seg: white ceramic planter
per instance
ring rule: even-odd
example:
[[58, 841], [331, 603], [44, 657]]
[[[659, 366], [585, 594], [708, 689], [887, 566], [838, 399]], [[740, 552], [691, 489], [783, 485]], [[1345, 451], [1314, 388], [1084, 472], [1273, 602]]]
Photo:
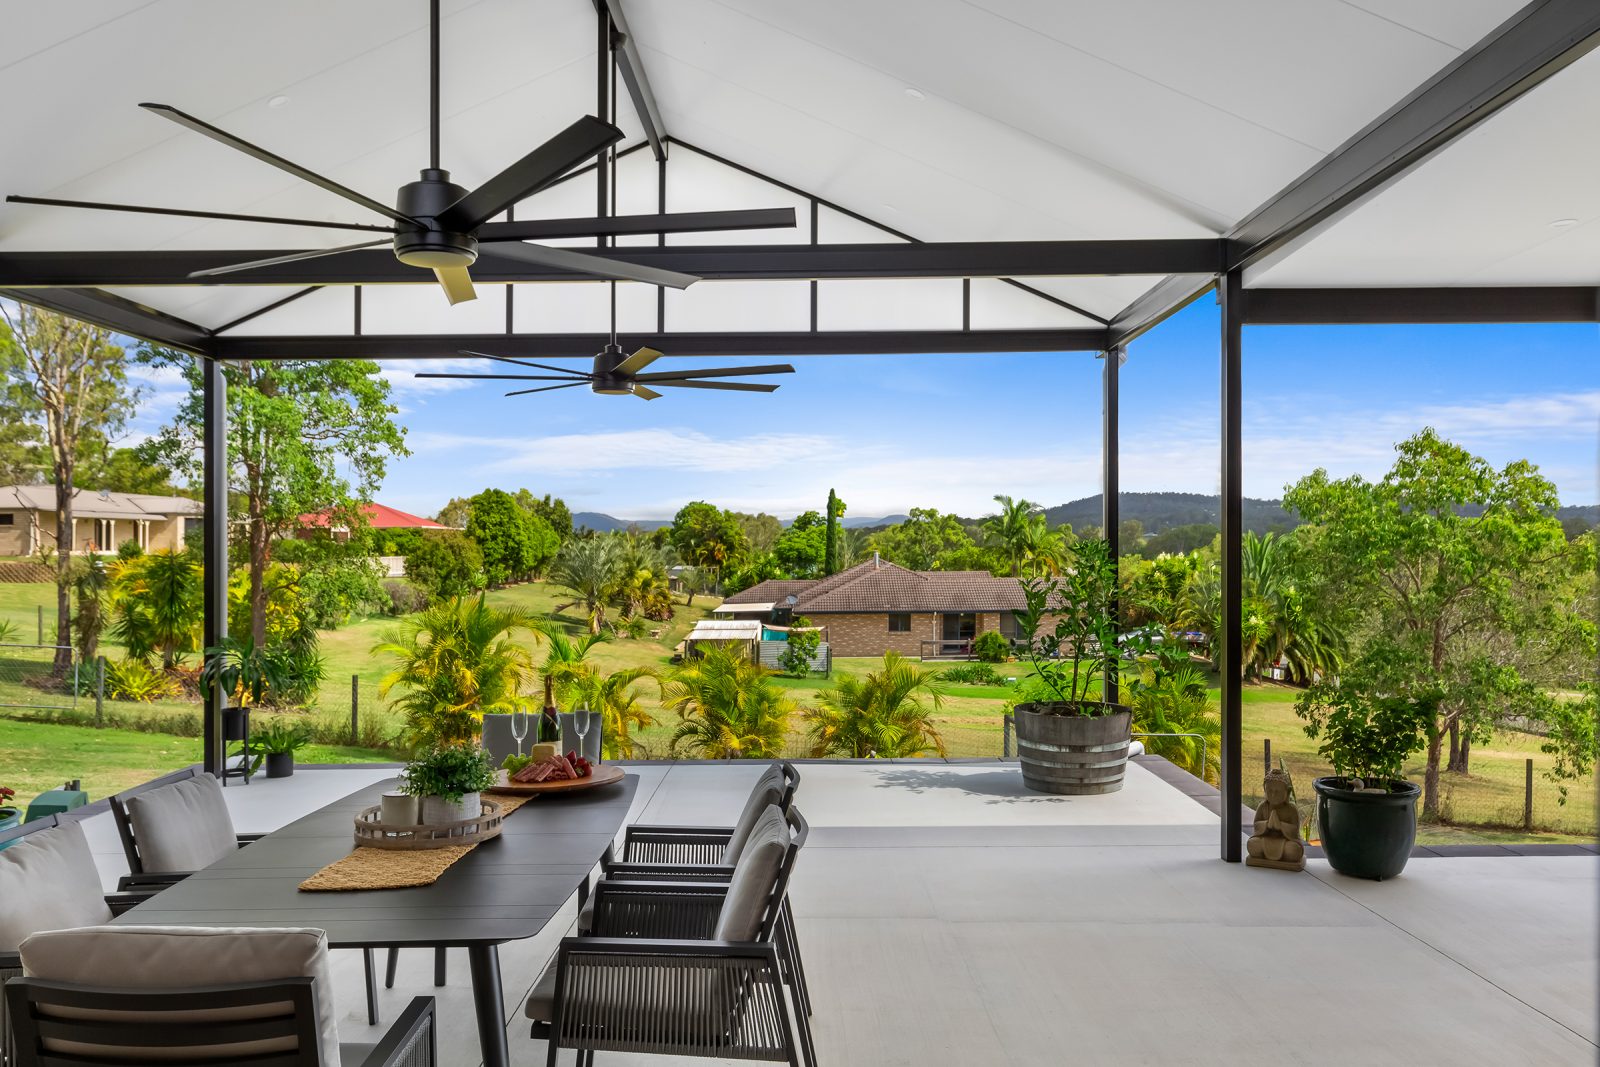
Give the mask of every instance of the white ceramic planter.
[[421, 798], [421, 823], [434, 826], [476, 818], [482, 814], [482, 807], [479, 793], [475, 792], [464, 795], [459, 802], [451, 802], [440, 796], [425, 796]]

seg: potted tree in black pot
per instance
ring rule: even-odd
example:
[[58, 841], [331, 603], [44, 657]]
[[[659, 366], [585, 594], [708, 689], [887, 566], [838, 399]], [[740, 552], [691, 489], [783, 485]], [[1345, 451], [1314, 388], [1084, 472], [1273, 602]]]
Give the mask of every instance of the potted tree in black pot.
[[1356, 664], [1338, 682], [1315, 685], [1297, 701], [1296, 712], [1306, 723], [1306, 735], [1322, 741], [1318, 752], [1332, 764], [1335, 774], [1313, 780], [1321, 847], [1331, 867], [1344, 875], [1379, 880], [1399, 875], [1407, 863], [1416, 837], [1416, 807], [1421, 788], [1403, 778], [1405, 760], [1422, 748], [1434, 718], [1438, 697], [1428, 694], [1412, 695], [1383, 687], [1364, 668], [1370, 664]]
[[1135, 658], [1149, 646], [1149, 637], [1141, 632], [1119, 636], [1112, 610], [1116, 589], [1116, 571], [1110, 545], [1103, 539], [1085, 539], [1072, 544], [1063, 577], [1022, 582], [1027, 608], [1016, 616], [1022, 654], [1032, 666], [1035, 676], [1024, 684], [1026, 699], [1015, 706], [1013, 717], [1024, 784], [1037, 791], [1074, 795], [1108, 793], [1121, 789], [1130, 741], [1132, 709], [1103, 699], [1107, 672], [1117, 672], [1124, 657]]
[[248, 782], [261, 758], [252, 752], [249, 721], [250, 707], [263, 703], [269, 693], [282, 691], [289, 677], [282, 650], [255, 645], [253, 640], [224, 637], [219, 645], [205, 649], [205, 658], [199, 678], [199, 687], [202, 697], [209, 699], [211, 688], [216, 686], [223, 695], [224, 706], [221, 710], [221, 735], [223, 742], [238, 741], [241, 747], [228, 758], [242, 757], [240, 767], [225, 770], [225, 775], [242, 774]]

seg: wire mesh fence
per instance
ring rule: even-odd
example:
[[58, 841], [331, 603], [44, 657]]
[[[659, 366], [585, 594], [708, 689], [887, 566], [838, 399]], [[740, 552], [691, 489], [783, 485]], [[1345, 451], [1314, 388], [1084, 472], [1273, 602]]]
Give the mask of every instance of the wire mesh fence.
[[20, 644], [0, 643], [0, 707], [16, 709], [70, 709], [76, 706], [81, 684], [80, 666], [70, 647], [47, 644]]
[[[1437, 813], [1424, 815], [1424, 823], [1430, 827], [1534, 834], [1551, 833], [1593, 836], [1596, 831], [1596, 780], [1594, 776], [1568, 781], [1553, 780], [1546, 772], [1547, 762], [1535, 756], [1500, 751], [1473, 754], [1466, 773], [1440, 770]], [[1315, 835], [1313, 779], [1335, 773], [1329, 763], [1265, 740], [1253, 755], [1247, 748], [1242, 790], [1244, 802], [1252, 807], [1262, 801], [1262, 779], [1267, 769], [1282, 764], [1292, 776], [1303, 820]], [[1408, 767], [1408, 779], [1420, 785], [1424, 775]]]

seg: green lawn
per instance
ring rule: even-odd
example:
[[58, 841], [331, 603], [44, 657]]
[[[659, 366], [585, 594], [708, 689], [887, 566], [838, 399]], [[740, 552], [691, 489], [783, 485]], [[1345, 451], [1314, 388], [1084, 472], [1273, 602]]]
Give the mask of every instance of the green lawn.
[[[194, 760], [199, 741], [170, 734], [0, 720], [0, 779], [24, 796], [73, 776], [104, 783], [98, 795]], [[1442, 792], [1447, 818], [1476, 826], [1514, 827], [1521, 822], [1524, 758], [1535, 758], [1535, 824], [1550, 834], [1535, 837], [1546, 840], [1594, 834], [1593, 779], [1569, 786], [1570, 802], [1559, 806], [1556, 787], [1537, 773], [1550, 765], [1534, 736], [1503, 731], [1490, 744], [1474, 751], [1471, 777], [1445, 774]], [[359, 680], [360, 717], [365, 728], [392, 737], [401, 725], [377, 697], [377, 686], [388, 666], [370, 652], [399, 622], [388, 617], [357, 620], [321, 636], [328, 669], [317, 710], [309, 713], [328, 742], [348, 738], [352, 674]], [[1247, 797], [1256, 790], [1263, 739], [1271, 739], [1273, 756], [1289, 763], [1302, 797], [1310, 797], [1310, 778], [1328, 772], [1293, 712], [1296, 689], [1271, 684], [1247, 687], [1243, 695]], [[937, 719], [951, 756], [998, 756], [1007, 688], [952, 686]], [[693, 608], [680, 604], [657, 638], [615, 638], [592, 651], [591, 660], [606, 672], [632, 667], [667, 668], [674, 647], [715, 601], [697, 597]], [[587, 631], [586, 622], [578, 611], [555, 612], [564, 599], [560, 591], [539, 582], [489, 592], [490, 603], [516, 607], [553, 621], [575, 636]], [[0, 585], [0, 617], [19, 623], [22, 641], [32, 643], [36, 605], [53, 611], [53, 585]], [[107, 702], [108, 714], [138, 718], [147, 725], [171, 730], [174, 717], [198, 723], [198, 705], [177, 698], [144, 704]], [[637, 737], [650, 755], [665, 756], [672, 723], [660, 707], [656, 685], [642, 681], [643, 705], [659, 721]], [[1528, 840], [1520, 830], [1424, 826], [1422, 840], [1442, 842]], [[319, 745], [301, 756], [308, 763], [394, 758], [393, 752]], [[833, 678], [775, 679], [801, 708], [812, 705]], [[0, 656], [0, 704], [38, 700], [38, 691], [22, 684]], [[834, 676], [866, 674], [881, 660], [837, 658]], [[792, 731], [791, 752], [803, 754], [803, 724], [797, 720]], [[998, 668], [1001, 677], [1023, 677], [1030, 670], [1015, 662]], [[1421, 780], [1422, 762], [1416, 759], [1407, 771], [1412, 780]], [[93, 713], [93, 699], [79, 698], [79, 713]], [[0, 710], [0, 715], [36, 714]]]

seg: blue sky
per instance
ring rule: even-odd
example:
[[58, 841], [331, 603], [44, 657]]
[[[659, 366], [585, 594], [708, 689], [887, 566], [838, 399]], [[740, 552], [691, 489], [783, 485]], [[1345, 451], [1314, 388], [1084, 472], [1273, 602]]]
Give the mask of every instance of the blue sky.
[[[1052, 505], [1100, 491], [1100, 362], [1090, 353], [795, 358], [796, 372], [771, 396], [676, 390], [655, 401], [596, 396], [581, 388], [509, 400], [492, 384], [419, 381], [410, 375], [421, 363], [385, 363], [414, 455], [394, 463], [379, 499], [401, 509], [432, 514], [449, 498], [493, 486], [556, 493], [573, 508], [631, 519], [665, 518], [693, 498], [784, 517], [822, 505], [833, 486], [855, 516], [884, 515], [923, 505], [974, 516], [988, 511], [996, 491]], [[1556, 482], [1566, 503], [1595, 503], [1600, 425], [1600, 327], [1586, 326], [1252, 327], [1245, 335], [1245, 477], [1247, 494], [1275, 498], [1286, 483], [1320, 465], [1336, 474], [1382, 475], [1397, 442], [1427, 424], [1497, 464], [1526, 456]], [[1217, 488], [1217, 308], [1207, 296], [1135, 343], [1123, 371], [1123, 489], [1215, 493]], [[159, 378], [134, 430], [148, 433], [170, 412], [179, 384]]]

